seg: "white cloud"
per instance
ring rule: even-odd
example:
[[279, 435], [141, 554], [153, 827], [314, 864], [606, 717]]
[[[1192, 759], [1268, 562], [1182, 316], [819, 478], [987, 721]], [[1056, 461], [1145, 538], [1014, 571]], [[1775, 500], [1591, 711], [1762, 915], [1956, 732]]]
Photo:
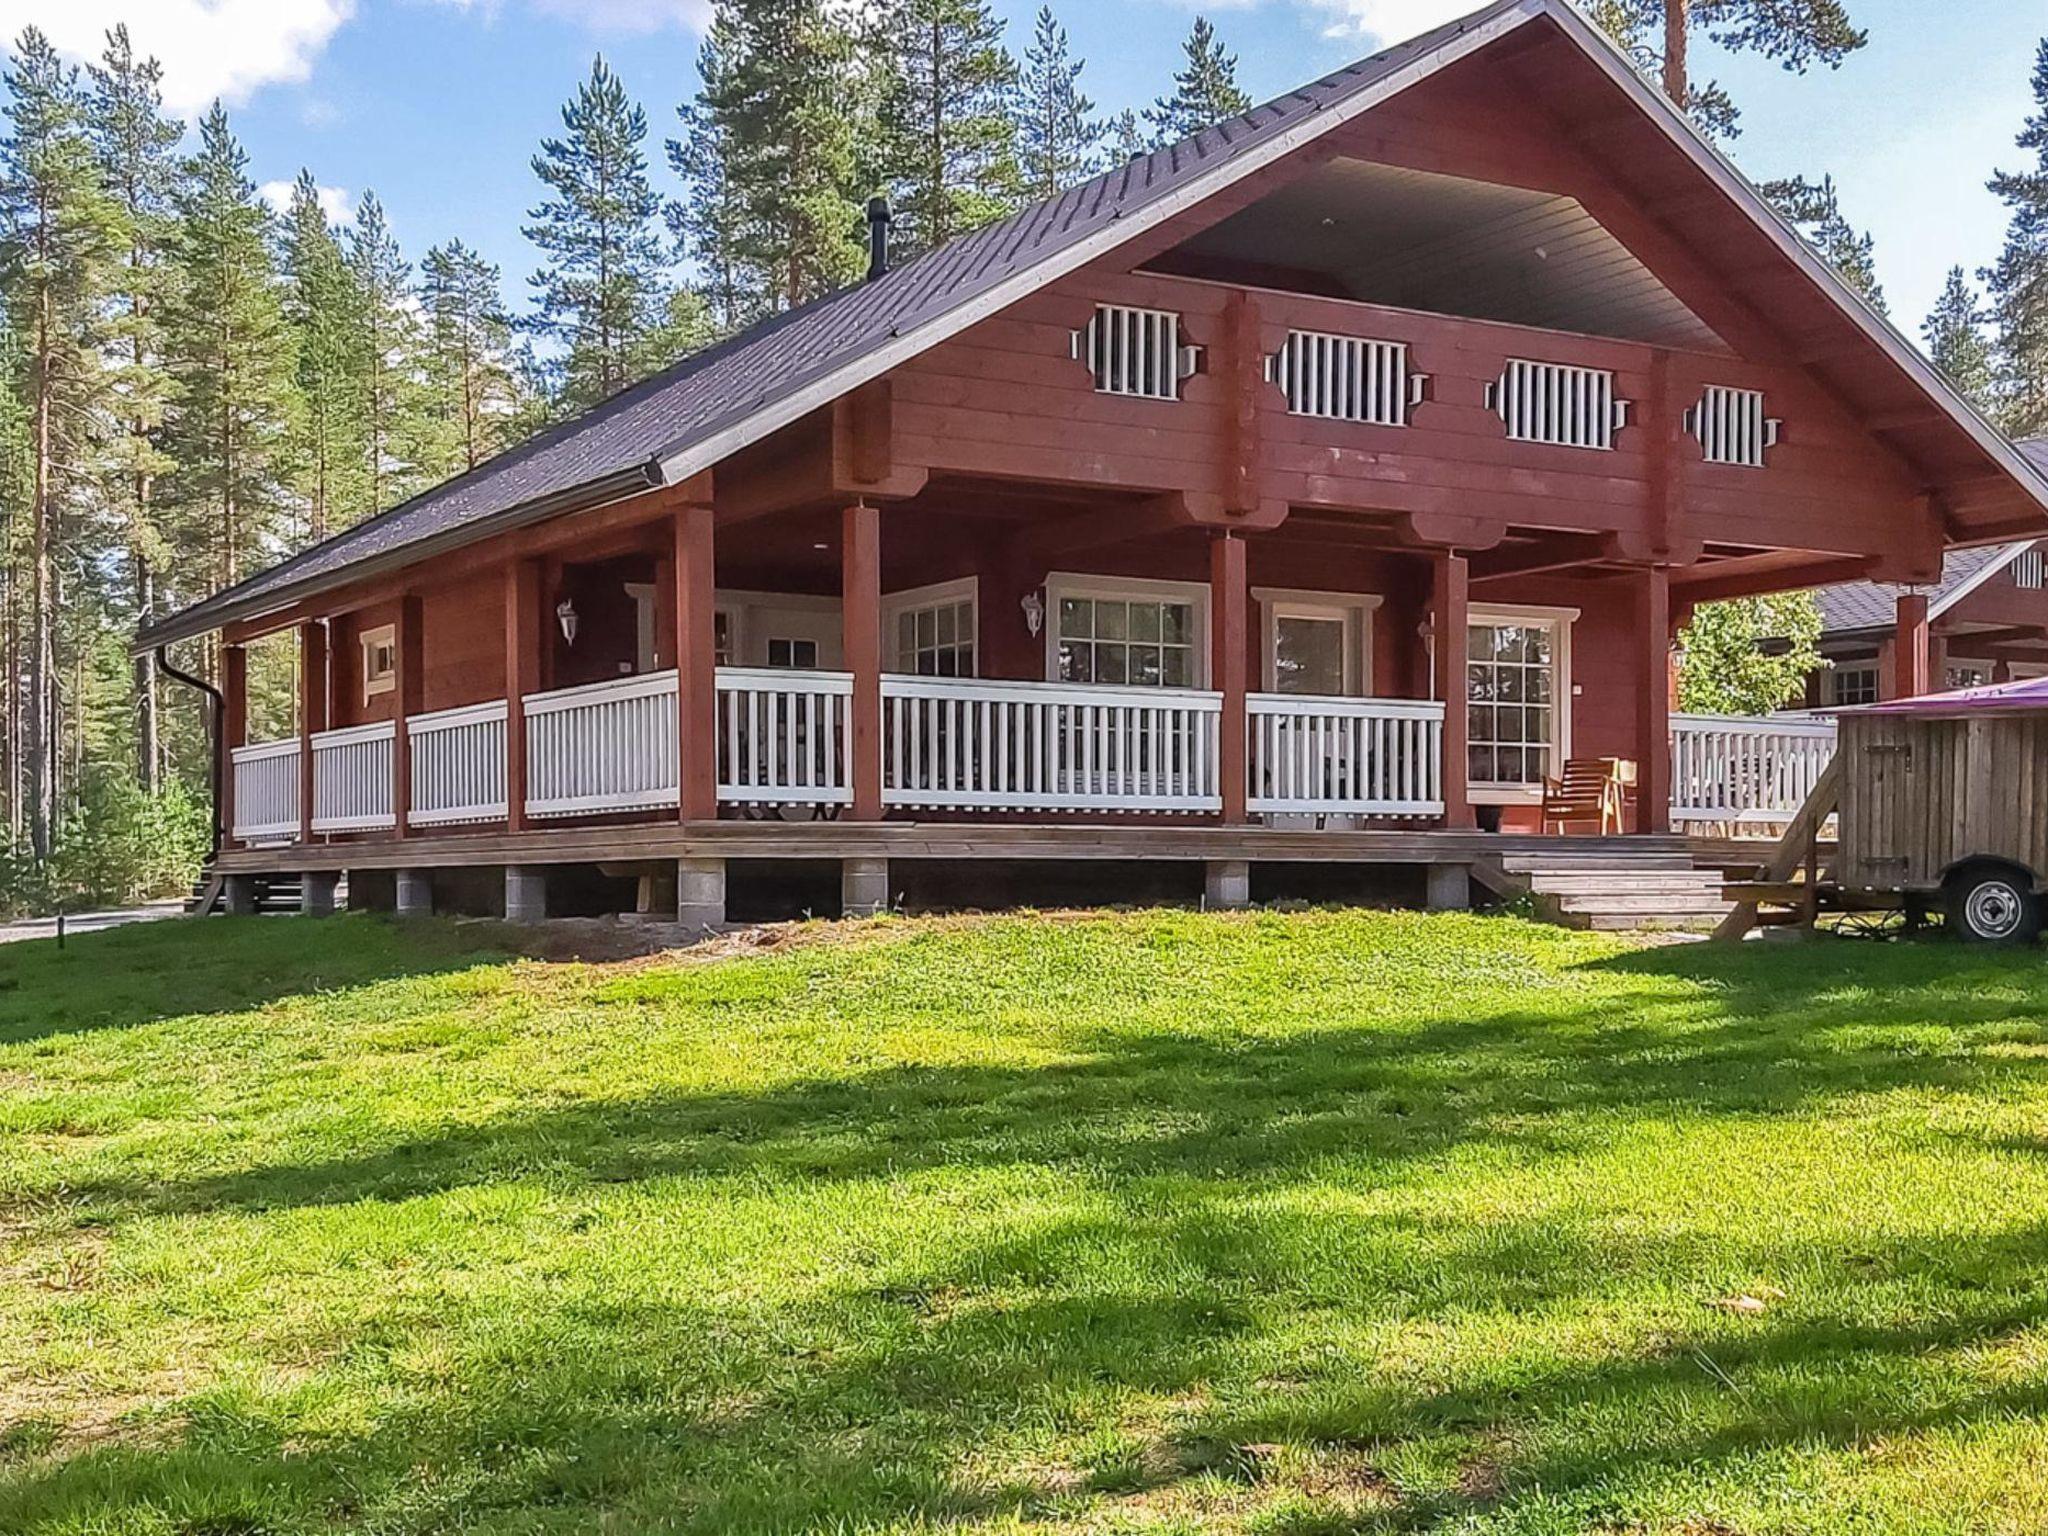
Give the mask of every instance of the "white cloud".
[[163, 65], [166, 105], [185, 115], [203, 111], [216, 96], [238, 104], [263, 85], [303, 81], [335, 31], [352, 16], [357, 0], [0, 0], [0, 34], [11, 40], [27, 25], [39, 26], [61, 53], [74, 59], [96, 59], [104, 48], [105, 32], [125, 20], [137, 54], [159, 57]]
[[1332, 35], [1361, 35], [1389, 46], [1473, 11], [1475, 0], [1305, 0], [1314, 9], [1334, 17], [1327, 31]]
[[[347, 225], [353, 222], [354, 200], [347, 189], [319, 184], [315, 189], [318, 202], [330, 225]], [[259, 196], [273, 208], [281, 213], [287, 210], [291, 202], [294, 184], [286, 180], [274, 180], [263, 183], [258, 189]]]
[[[709, 24], [713, 0], [523, 0], [527, 7], [536, 13], [581, 24], [593, 32], [608, 34], [649, 34], [674, 26], [701, 33]], [[440, 5], [475, 14], [490, 22], [498, 19], [509, 0], [433, 0]]]

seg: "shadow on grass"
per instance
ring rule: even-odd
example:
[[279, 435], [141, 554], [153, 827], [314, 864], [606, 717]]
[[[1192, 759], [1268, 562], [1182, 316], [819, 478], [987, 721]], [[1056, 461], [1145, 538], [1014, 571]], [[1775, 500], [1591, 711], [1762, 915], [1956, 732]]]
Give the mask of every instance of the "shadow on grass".
[[192, 1015], [237, 1012], [296, 997], [402, 977], [452, 972], [502, 958], [502, 934], [493, 928], [439, 923], [400, 924], [364, 915], [310, 921], [288, 917], [167, 920], [69, 937], [61, 948], [51, 939], [0, 945], [0, 1045], [98, 1029], [114, 1029]]
[[[1853, 1276], [1870, 1300], [1855, 1316], [1804, 1312], [1798, 1296], [1763, 1318], [1732, 1320], [1682, 1299], [1654, 1335], [1592, 1356], [1506, 1350], [1451, 1359], [1436, 1376], [1369, 1368], [1374, 1350], [1325, 1343], [1360, 1327], [1451, 1326], [1478, 1313], [1569, 1314], [1594, 1308], [1625, 1281], [1722, 1258], [1648, 1251], [1617, 1233], [1447, 1212], [1440, 1219], [1255, 1207], [1258, 1193], [1311, 1182], [1340, 1157], [1366, 1182], [1465, 1147], [1571, 1153], [1612, 1132], [1616, 1117], [1793, 1117], [1845, 1095], [1989, 1089], [2038, 1065], [1985, 1054], [1985, 1044], [2034, 1037], [2043, 1020], [2038, 959], [1819, 946], [1802, 952], [1657, 949], [1599, 963], [1644, 984], [1636, 994], [1407, 1029], [1332, 1028], [1274, 1039], [1101, 1033], [1049, 1068], [894, 1067], [752, 1095], [687, 1094], [548, 1109], [325, 1161], [149, 1186], [111, 1183], [75, 1193], [116, 1216], [399, 1200], [517, 1180], [566, 1190], [665, 1178], [876, 1182], [946, 1167], [1040, 1166], [1077, 1173], [1105, 1208], [1081, 1216], [1028, 1216], [885, 1274], [776, 1300], [524, 1290], [521, 1303], [457, 1316], [429, 1347], [434, 1365], [368, 1425], [312, 1434], [288, 1410], [223, 1389], [190, 1402], [175, 1434], [24, 1467], [0, 1500], [0, 1526], [92, 1529], [147, 1506], [180, 1532], [257, 1532], [317, 1526], [788, 1530], [1074, 1513], [1094, 1490], [1138, 1499], [1195, 1479], [1257, 1481], [1250, 1462], [1214, 1452], [1275, 1442], [1346, 1445], [1391, 1466], [1419, 1446], [1438, 1474], [1405, 1474], [1344, 1528], [1418, 1530], [1528, 1500], [1608, 1512], [1631, 1474], [1709, 1468], [1769, 1450], [1840, 1445], [2048, 1412], [2041, 1380], [1937, 1369], [1945, 1353], [2003, 1341], [2048, 1320], [2048, 1227], [1928, 1248], [1891, 1242], [1748, 1244], [1745, 1259], [1768, 1269]], [[1060, 1424], [1070, 1464], [1034, 1469], [1014, 1448]], [[1125, 1423], [1132, 1396], [1175, 1405], [1141, 1431]]]

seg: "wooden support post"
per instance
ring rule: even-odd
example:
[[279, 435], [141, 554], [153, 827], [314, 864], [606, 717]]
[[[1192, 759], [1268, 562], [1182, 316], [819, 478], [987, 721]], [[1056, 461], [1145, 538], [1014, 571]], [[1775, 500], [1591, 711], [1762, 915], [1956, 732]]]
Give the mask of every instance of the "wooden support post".
[[234, 749], [247, 744], [247, 651], [240, 645], [223, 645], [220, 655], [220, 684], [223, 696], [222, 715], [220, 723], [222, 761], [221, 766], [221, 804], [219, 812], [224, 843], [232, 839], [235, 822], [235, 782]]
[[409, 721], [424, 712], [423, 618], [421, 598], [407, 593], [399, 599], [395, 624], [394, 646], [396, 667], [394, 710], [393, 769], [394, 836], [402, 838], [408, 835], [412, 795], [412, 763]]
[[[1638, 760], [1636, 831], [1649, 835], [1669, 832], [1672, 773], [1670, 738], [1670, 612], [1668, 567], [1654, 566], [1639, 573], [1636, 579], [1635, 628], [1645, 649], [1644, 676], [1638, 694], [1637, 724]], [[1569, 699], [1557, 701], [1555, 707], [1569, 708]]]
[[882, 817], [881, 586], [880, 518], [878, 508], [859, 502], [844, 510], [842, 534], [842, 644], [844, 663], [853, 680], [847, 746], [853, 797], [850, 816], [856, 821], [879, 821]]
[[1211, 686], [1222, 694], [1219, 734], [1218, 767], [1224, 824], [1241, 825], [1247, 821], [1247, 783], [1248, 601], [1246, 543], [1240, 534], [1224, 532], [1211, 537]]
[[327, 633], [324, 622], [310, 619], [298, 627], [299, 653], [299, 755], [298, 759], [300, 842], [311, 842], [315, 792], [313, 736], [327, 729]]
[[1897, 598], [1893, 654], [1893, 698], [1916, 697], [1931, 692], [1930, 663], [1929, 604], [1925, 592], [1907, 592]]
[[510, 562], [505, 569], [505, 688], [507, 704], [506, 747], [507, 829], [513, 833], [527, 830], [527, 725], [522, 702], [526, 694], [539, 691], [542, 650], [542, 588], [539, 562], [529, 559]]
[[713, 505], [706, 502], [679, 505], [673, 520], [673, 551], [666, 564], [674, 581], [669, 604], [675, 626], [671, 644], [678, 671], [679, 818], [685, 822], [714, 820], [717, 815], [717, 726], [714, 535]]
[[[1444, 705], [1442, 780], [1446, 827], [1463, 830], [1477, 826], [1469, 795], [1469, 711], [1467, 699], [1467, 659], [1469, 619], [1469, 588], [1467, 563], [1464, 557], [1445, 549], [1433, 555], [1432, 644], [1433, 693]], [[1556, 707], [1569, 707], [1569, 700], [1559, 700]]]

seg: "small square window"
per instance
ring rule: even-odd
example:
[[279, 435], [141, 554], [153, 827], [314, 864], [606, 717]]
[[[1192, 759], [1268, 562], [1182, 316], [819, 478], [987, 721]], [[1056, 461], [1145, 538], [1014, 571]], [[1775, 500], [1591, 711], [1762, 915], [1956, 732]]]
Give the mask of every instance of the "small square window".
[[397, 662], [395, 626], [385, 625], [363, 632], [361, 638], [363, 694], [366, 704], [371, 698], [395, 691], [397, 679]]

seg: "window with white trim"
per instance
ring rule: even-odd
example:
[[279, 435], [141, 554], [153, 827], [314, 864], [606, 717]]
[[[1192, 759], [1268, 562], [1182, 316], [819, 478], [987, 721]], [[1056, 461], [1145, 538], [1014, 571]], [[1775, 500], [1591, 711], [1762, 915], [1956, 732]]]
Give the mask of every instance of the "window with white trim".
[[908, 676], [971, 677], [977, 676], [977, 583], [970, 579], [893, 595], [884, 605], [891, 618], [894, 671]]
[[817, 641], [811, 638], [770, 636], [766, 643], [766, 666], [777, 669], [814, 670], [819, 666], [819, 649]]
[[1828, 670], [1826, 691], [1829, 704], [1838, 707], [1850, 707], [1878, 702], [1880, 697], [1879, 668], [1874, 665], [1838, 665]]
[[1252, 594], [1264, 618], [1262, 687], [1268, 692], [1300, 696], [1355, 697], [1370, 694], [1371, 618], [1380, 600], [1372, 595], [1255, 589]]
[[360, 637], [361, 655], [362, 690], [365, 704], [373, 697], [396, 691], [397, 658], [394, 625], [383, 625], [363, 632]]
[[1986, 686], [1990, 680], [1989, 668], [1977, 665], [1949, 665], [1946, 669], [1946, 687], [1950, 690], [1970, 689]]
[[1468, 732], [1468, 781], [1473, 787], [1536, 792], [1559, 770], [1567, 749], [1569, 704], [1569, 617], [1562, 613], [1475, 612], [1468, 627], [1467, 686]]
[[1055, 575], [1048, 578], [1047, 672], [1050, 679], [1069, 683], [1181, 688], [1205, 686], [1206, 588], [1196, 583], [1130, 581]]

